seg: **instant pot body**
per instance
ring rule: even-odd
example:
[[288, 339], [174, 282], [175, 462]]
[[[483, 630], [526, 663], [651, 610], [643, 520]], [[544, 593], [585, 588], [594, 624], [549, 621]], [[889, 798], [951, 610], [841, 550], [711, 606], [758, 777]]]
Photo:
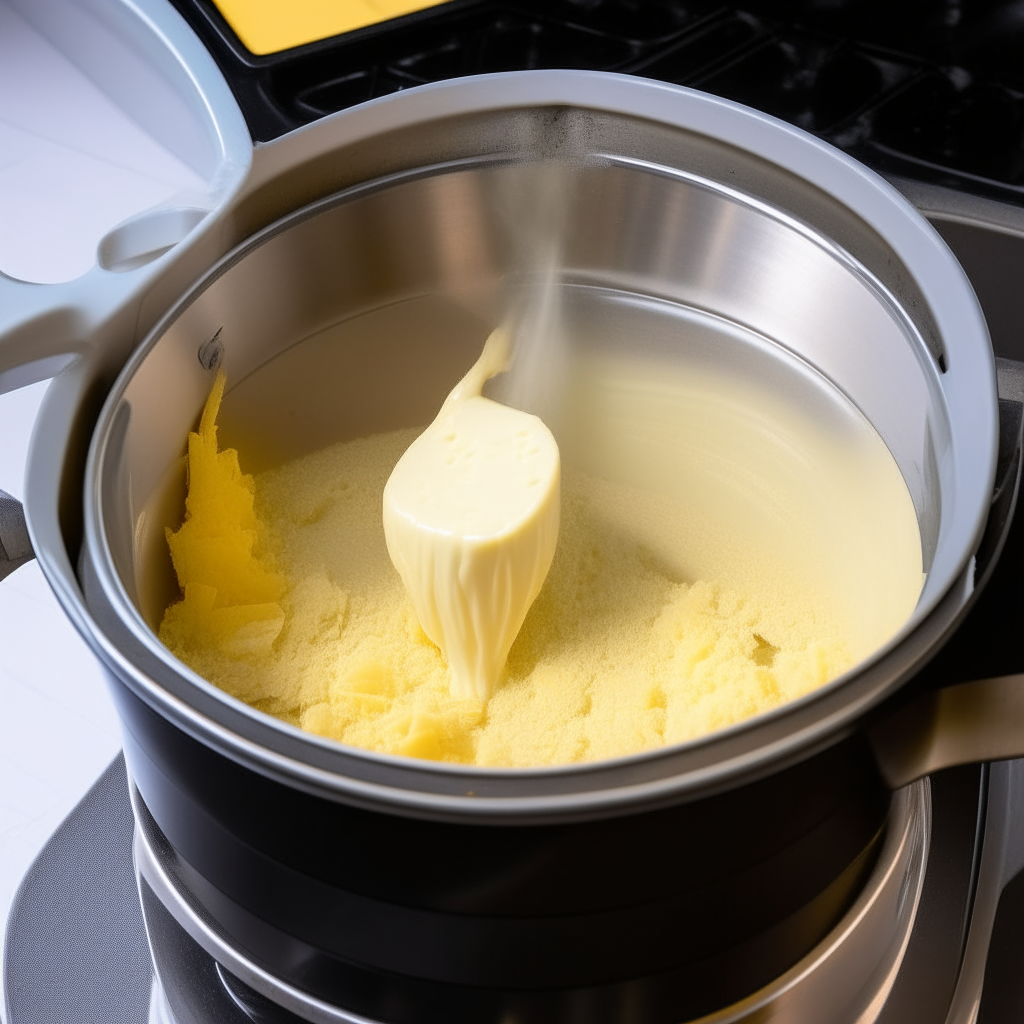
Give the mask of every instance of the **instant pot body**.
[[[311, 159], [288, 161], [224, 215], [239, 229], [280, 215], [203, 276], [135, 352], [109, 394], [94, 435], [85, 476], [85, 536], [80, 563], [91, 639], [107, 668], [121, 718], [139, 820], [164, 846], [178, 883], [215, 929], [285, 983], [359, 1016], [388, 1021], [679, 1021], [747, 996], [808, 953], [850, 906], [881, 845], [890, 798], [859, 723], [934, 652], [970, 598], [972, 564], [990, 502], [996, 446], [995, 381], [985, 327], [965, 277], [930, 227], [870, 173], [802, 134], [709, 96], [580, 74], [575, 82], [623, 89], [617, 102], [506, 102], [481, 111], [466, 82], [427, 91], [468, 108], [377, 131]], [[851, 406], [873, 423], [898, 465], [916, 506], [927, 576], [917, 610], [896, 637], [842, 678], [779, 710], [696, 741], [609, 761], [533, 770], [489, 770], [377, 755], [312, 737], [233, 700], [177, 662], [155, 639], [160, 613], [175, 592], [162, 531], [179, 520], [185, 486], [180, 452], [220, 365], [229, 375], [222, 439], [261, 468], [346, 437], [426, 423], [496, 321], [515, 254], [500, 216], [501, 183], [554, 155], [580, 161], [561, 268], [571, 321], [663, 359], [701, 358], [764, 379], [829, 416]], [[386, 112], [413, 98], [373, 105]]]

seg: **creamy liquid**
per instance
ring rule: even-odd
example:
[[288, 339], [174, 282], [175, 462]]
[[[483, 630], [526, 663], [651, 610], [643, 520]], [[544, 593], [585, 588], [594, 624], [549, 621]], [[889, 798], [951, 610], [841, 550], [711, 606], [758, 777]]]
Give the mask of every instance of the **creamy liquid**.
[[621, 354], [592, 353], [575, 366], [574, 429], [562, 442], [563, 460], [597, 476], [662, 495], [677, 504], [675, 519], [662, 515], [639, 518], [628, 527], [638, 541], [682, 579], [712, 579], [739, 590], [781, 595], [798, 593], [827, 611], [841, 629], [856, 663], [895, 635], [914, 609], [924, 581], [920, 533], [913, 502], [896, 462], [875, 430], [855, 408], [831, 404], [816, 408], [814, 386], [794, 396], [715, 367]]
[[[171, 536], [184, 599], [168, 608], [159, 633], [170, 649], [203, 676], [262, 711], [336, 741], [387, 753], [490, 766], [538, 766], [614, 757], [703, 736], [800, 698], [859, 663], [893, 636], [912, 612], [923, 580], [920, 536], [911, 497], [890, 452], [862, 415], [807, 368], [785, 368], [783, 354], [772, 351], [760, 362], [732, 343], [719, 326], [704, 348], [694, 326], [688, 362], [655, 352], [657, 321], [645, 323], [646, 348], [619, 354], [592, 346], [575, 359], [563, 433], [558, 436], [563, 478], [561, 529], [549, 575], [511, 647], [500, 685], [487, 701], [452, 696], [450, 666], [422, 629], [386, 547], [381, 511], [385, 484], [418, 432], [405, 430], [347, 440], [249, 477], [240, 476], [233, 451], [215, 453], [215, 394], [190, 447], [193, 485], [202, 480], [207, 496], [189, 491], [190, 527]], [[586, 336], [621, 336], [623, 326], [602, 310]], [[238, 538], [231, 548], [206, 543], [212, 537]]]
[[510, 648], [549, 571], [558, 538], [560, 465], [557, 444], [547, 427], [536, 417], [480, 396], [483, 383], [506, 367], [508, 346], [500, 329], [491, 334], [479, 360], [449, 396], [435, 420], [404, 453], [390, 477], [383, 493], [383, 527], [389, 555], [403, 582], [423, 630], [442, 652], [450, 669], [452, 697], [487, 699], [498, 686]]

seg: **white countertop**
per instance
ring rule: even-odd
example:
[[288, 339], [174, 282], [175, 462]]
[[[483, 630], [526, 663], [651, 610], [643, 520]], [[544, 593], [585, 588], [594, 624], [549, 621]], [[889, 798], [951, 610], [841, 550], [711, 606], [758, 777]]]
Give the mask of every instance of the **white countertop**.
[[[23, 280], [48, 283], [71, 280], [91, 268], [99, 238], [121, 220], [199, 182], [193, 173], [121, 112], [54, 47], [0, 0], [0, 271]], [[45, 841], [119, 751], [119, 726], [98, 666], [61, 611], [37, 565], [31, 561], [0, 583], [0, 923], [5, 922], [18, 884]], [[47, 386], [43, 382], [0, 397], [0, 488], [20, 498], [31, 427]]]

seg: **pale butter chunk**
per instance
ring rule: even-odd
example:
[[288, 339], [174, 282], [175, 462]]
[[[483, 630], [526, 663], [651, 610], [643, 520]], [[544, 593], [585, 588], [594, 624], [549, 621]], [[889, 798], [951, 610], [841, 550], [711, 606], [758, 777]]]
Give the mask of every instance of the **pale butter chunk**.
[[487, 699], [497, 688], [511, 647], [547, 575], [556, 549], [560, 514], [560, 458], [555, 438], [539, 418], [481, 396], [483, 383], [506, 368], [509, 346], [503, 329], [492, 332], [478, 361], [450, 394], [434, 422], [404, 451], [383, 492], [383, 524], [389, 555], [402, 580], [425, 634], [441, 649], [450, 670], [452, 697]]

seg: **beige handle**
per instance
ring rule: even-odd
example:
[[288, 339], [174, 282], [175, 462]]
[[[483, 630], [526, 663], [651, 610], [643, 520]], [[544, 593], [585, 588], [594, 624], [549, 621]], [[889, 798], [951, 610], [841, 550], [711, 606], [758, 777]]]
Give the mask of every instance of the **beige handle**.
[[1024, 757], [1024, 673], [959, 684], [928, 694], [869, 729], [869, 738], [884, 778], [892, 788], [899, 788], [943, 768], [964, 764]]
[[[927, 693], [894, 715], [890, 715], [868, 730], [868, 735], [884, 779], [895, 789], [944, 768], [964, 764], [1024, 757], [1024, 673], [970, 682]], [[1019, 419], [1003, 425], [1000, 434], [1000, 461], [1005, 467], [999, 476], [993, 510], [1001, 506], [1007, 521], [1013, 518], [1016, 495], [1016, 475], [1020, 452], [1022, 424]], [[1024, 362], [996, 358], [999, 398], [1009, 402], [1024, 403]], [[987, 553], [992, 562], [999, 556], [999, 543]]]

